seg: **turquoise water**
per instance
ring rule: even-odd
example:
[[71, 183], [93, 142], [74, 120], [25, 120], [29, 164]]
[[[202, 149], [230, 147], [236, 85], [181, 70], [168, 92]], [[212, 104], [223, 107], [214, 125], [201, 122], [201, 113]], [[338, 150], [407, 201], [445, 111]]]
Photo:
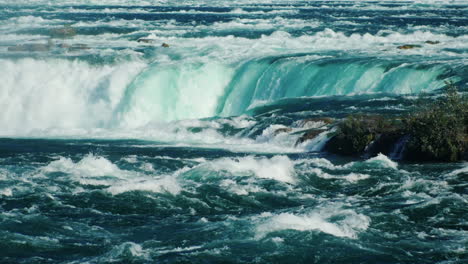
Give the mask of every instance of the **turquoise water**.
[[[325, 133], [313, 140], [296, 145], [301, 130], [317, 124], [304, 124], [303, 119], [322, 116], [339, 118], [357, 112], [395, 114], [407, 112], [420, 92], [438, 94], [446, 81], [452, 80], [464, 91], [468, 86], [468, 3], [463, 1], [284, 1], [278, 0], [232, 1], [136, 1], [128, 0], [80, 1], [0, 1], [0, 263], [466, 263], [468, 259], [467, 164], [407, 164], [383, 155], [352, 159], [333, 156], [320, 151], [328, 138]], [[64, 38], [51, 38], [52, 30], [65, 26], [73, 28], [77, 34]], [[32, 44], [47, 48], [42, 51], [12, 51], [12, 47]], [[422, 45], [416, 49], [403, 50], [396, 47], [407, 44]], [[292, 128], [292, 133], [277, 133], [278, 128]]]

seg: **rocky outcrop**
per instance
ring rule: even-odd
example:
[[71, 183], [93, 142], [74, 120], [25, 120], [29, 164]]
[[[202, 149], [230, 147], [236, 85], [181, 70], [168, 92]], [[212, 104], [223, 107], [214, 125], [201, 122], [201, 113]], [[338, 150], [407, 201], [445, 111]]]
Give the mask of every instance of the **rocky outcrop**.
[[338, 123], [335, 135], [329, 140], [325, 146], [325, 150], [334, 154], [347, 155], [360, 155], [369, 150], [369, 148], [373, 143], [375, 151], [381, 150], [387, 153], [390, 151], [392, 141], [396, 141], [399, 139], [390, 135], [398, 134], [401, 129], [398, 120], [377, 115], [357, 115], [355, 116], [350, 116]]
[[448, 82], [443, 95], [434, 99], [428, 99], [409, 115], [388, 117], [376, 115], [360, 115], [350, 116], [338, 123], [336, 132], [326, 145], [325, 150], [334, 154], [347, 155], [374, 155], [381, 153], [392, 156], [392, 152], [401, 159], [408, 161], [455, 162], [468, 159], [468, 96], [461, 95], [453, 84]]

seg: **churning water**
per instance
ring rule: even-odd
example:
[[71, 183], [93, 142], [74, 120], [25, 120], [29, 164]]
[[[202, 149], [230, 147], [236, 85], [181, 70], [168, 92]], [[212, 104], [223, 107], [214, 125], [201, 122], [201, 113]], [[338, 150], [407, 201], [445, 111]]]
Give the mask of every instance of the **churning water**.
[[[303, 119], [312, 116], [342, 117], [354, 112], [395, 113], [406, 111], [420, 92], [437, 92], [450, 79], [465, 89], [468, 79], [468, 3], [463, 1], [385, 1], [219, 0], [105, 0], [101, 1], [79, 0], [52, 1], [0, 0], [0, 177], [0, 263], [461, 263], [468, 263], [468, 164], [400, 164], [383, 155], [347, 160], [320, 151], [327, 138], [326, 133], [313, 140], [296, 145]], [[75, 31], [69, 36], [51, 38], [51, 32], [64, 27]], [[408, 44], [421, 46], [405, 50], [396, 47]], [[13, 49], [37, 45], [38, 50]], [[284, 128], [292, 128], [293, 133], [277, 133]]]

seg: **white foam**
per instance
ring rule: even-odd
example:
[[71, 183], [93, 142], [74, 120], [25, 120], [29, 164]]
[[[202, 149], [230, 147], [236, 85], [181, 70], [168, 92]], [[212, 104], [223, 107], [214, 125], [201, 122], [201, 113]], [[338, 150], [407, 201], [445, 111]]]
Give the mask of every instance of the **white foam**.
[[381, 153], [380, 153], [375, 157], [371, 158], [365, 161], [365, 163], [369, 164], [373, 164], [378, 165], [385, 168], [397, 169], [399, 164], [393, 161], [383, 154]]
[[126, 242], [121, 244], [114, 247], [111, 251], [106, 254], [105, 254], [104, 258], [100, 258], [100, 261], [105, 262], [115, 262], [120, 261], [123, 259], [121, 258], [127, 259], [129, 255], [130, 256], [141, 259], [145, 259], [148, 260], [150, 252], [146, 250], [143, 249], [142, 246], [136, 243], [130, 242]]
[[[26, 16], [14, 17], [4, 21], [0, 22], [0, 31], [11, 32], [12, 27], [16, 30], [26, 28], [32, 28], [40, 26], [41, 27], [51, 27], [58, 24], [63, 24], [69, 22], [68, 20], [54, 19], [45, 19], [40, 16], [35, 16], [30, 15]], [[4, 40], [3, 38], [2, 36], [2, 40]]]
[[12, 196], [13, 194], [13, 192], [11, 188], [3, 188], [5, 189], [0, 189], [0, 196]]
[[[287, 230], [308, 231], [315, 230], [335, 236], [356, 239], [359, 233], [366, 230], [369, 226], [370, 220], [366, 215], [359, 214], [352, 210], [348, 209], [342, 209], [336, 206], [332, 206], [328, 208], [322, 208], [316, 211], [309, 213], [303, 214], [283, 213], [270, 216], [267, 215], [262, 217], [267, 219], [260, 219], [261, 223], [257, 225], [255, 238], [261, 239], [272, 232]], [[331, 218], [336, 218], [340, 217], [342, 220], [332, 222]]]
[[255, 142], [260, 143], [266, 143], [273, 144], [277, 146], [289, 147], [294, 145], [300, 135], [296, 134], [297, 135], [292, 135], [289, 133], [277, 133], [278, 129], [281, 129], [288, 128], [282, 125], [278, 125], [274, 124], [275, 125], [271, 125], [262, 131], [262, 134], [258, 136], [255, 138]]
[[[301, 53], [324, 53], [337, 50], [374, 56], [400, 56], [404, 54], [432, 55], [442, 53], [454, 48], [464, 48], [468, 39], [466, 35], [454, 37], [427, 29], [422, 29], [409, 33], [387, 30], [371, 34], [349, 34], [328, 28], [315, 33], [298, 36], [287, 32], [293, 29], [322, 26], [321, 22], [276, 16], [253, 19], [246, 15], [226, 22], [190, 25], [173, 20], [150, 21], [121, 19], [77, 22], [75, 27], [129, 27], [141, 29], [134, 34], [152, 38], [157, 46], [164, 42], [170, 43], [171, 49], [154, 48], [159, 49], [151, 60], [154, 64], [147, 68], [146, 56], [140, 54], [141, 44], [126, 34], [78, 35], [63, 42], [70, 43], [86, 43], [92, 48], [79, 52], [96, 56], [115, 56], [117, 62], [106, 66], [62, 59], [38, 59], [0, 60], [0, 105], [3, 110], [0, 116], [0, 135], [11, 136], [47, 135], [79, 133], [93, 137], [95, 129], [106, 129], [113, 125], [122, 129], [141, 129], [156, 122], [185, 119], [208, 117], [218, 114], [216, 110], [239, 66], [248, 61], [273, 55], [277, 56]], [[402, 75], [401, 85], [395, 85], [394, 93], [409, 93], [414, 86], [430, 89], [439, 88], [443, 81], [432, 80], [440, 74], [441, 68]], [[361, 93], [373, 92], [374, 76], [384, 76], [384, 67], [375, 67], [362, 76], [354, 92]], [[40, 24], [46, 28], [65, 21], [47, 20], [45, 15], [10, 18], [7, 27], [14, 23], [22, 25]], [[81, 0], [69, 0], [59, 3], [51, 3], [41, 0], [33, 2], [55, 7], [66, 3], [85, 3], [96, 5], [107, 3], [127, 4], [137, 2], [130, 0], [107, 0], [99, 3]], [[258, 38], [236, 37], [227, 33], [234, 29], [276, 31]], [[32, 36], [33, 41], [46, 41], [44, 36], [33, 36], [3, 32], [1, 40], [23, 42]], [[122, 6], [106, 9], [101, 12], [153, 12], [143, 8], [127, 9]], [[395, 46], [406, 43], [423, 44], [422, 49], [400, 50]], [[289, 144], [293, 137], [282, 137], [274, 138], [276, 145], [283, 147]], [[243, 14], [251, 11], [237, 4], [227, 12]], [[272, 92], [267, 98], [251, 98], [254, 105], [256, 101], [270, 102], [277, 99]], [[185, 37], [189, 33], [214, 32], [210, 37]], [[224, 139], [215, 133], [205, 132], [204, 137], [220, 142]], [[315, 143], [305, 146], [307, 150], [317, 151], [324, 141], [320, 139], [320, 144]], [[297, 12], [289, 7], [273, 7], [275, 12]], [[442, 45], [423, 45], [426, 40], [440, 40]], [[320, 59], [311, 54], [304, 63]], [[130, 137], [146, 136], [124, 131]], [[156, 4], [162, 2], [149, 0], [139, 4], [151, 3]], [[224, 4], [209, 1], [202, 3], [212, 5]], [[221, 115], [231, 115], [230, 111], [223, 110]], [[247, 122], [239, 122], [239, 127], [247, 125]], [[134, 80], [134, 89], [127, 89]], [[305, 94], [290, 94], [293, 98]], [[337, 89], [336, 93], [350, 94]], [[415, 78], [422, 82], [415, 85]], [[70, 10], [74, 12], [80, 7], [75, 7]], [[117, 109], [124, 104], [125, 110]], [[130, 94], [127, 102], [124, 95]], [[298, 63], [305, 58], [297, 58]], [[421, 85], [428, 81], [431, 85]], [[67, 57], [74, 54], [61, 54]]]
[[301, 147], [309, 151], [321, 151], [330, 138], [329, 135], [335, 131], [334, 129], [330, 129], [332, 130], [327, 130], [323, 132], [322, 132], [312, 139], [311, 140], [307, 140], [299, 145]]
[[[67, 6], [72, 4], [76, 5], [83, 4], [90, 4], [98, 6], [103, 5], [116, 5], [120, 6], [135, 5], [140, 5], [144, 6], [151, 5], [167, 5], [173, 2], [170, 0], [103, 0], [99, 1], [87, 0], [63, 0], [57, 3], [53, 3], [49, 0], [16, 0], [13, 4], [24, 5], [33, 5], [42, 4], [58, 6]], [[230, 1], [194, 0], [181, 0], [177, 3], [182, 6], [192, 6], [195, 4], [198, 6], [203, 6], [207, 5], [214, 6], [226, 6]], [[397, 2], [423, 4], [444, 4], [455, 5], [465, 2], [462, 0], [455, 1], [451, 0], [394, 0]], [[369, 6], [375, 8], [380, 7], [373, 2], [367, 3], [360, 1], [355, 1], [356, 5], [351, 5], [351, 7], [360, 8], [364, 6]], [[268, 4], [278, 3], [278, 0], [256, 0], [255, 3]], [[252, 4], [252, 0], [238, 0], [236, 3], [245, 5]], [[403, 8], [399, 6], [394, 7], [392, 6], [382, 6], [381, 8], [389, 9], [394, 8]], [[0, 0], [0, 3], [12, 4], [10, 0]], [[337, 0], [334, 2], [345, 2], [349, 3], [354, 1], [344, 0]], [[349, 8], [349, 5], [338, 5], [339, 8]], [[320, 8], [328, 7], [325, 4], [320, 6]], [[309, 5], [305, 5], [304, 9]], [[313, 4], [310, 8], [314, 8]], [[300, 3], [302, 1], [296, 1]]]
[[[167, 192], [176, 195], [182, 190], [177, 181], [177, 176], [180, 171], [178, 171], [172, 175], [156, 176], [148, 175], [133, 171], [127, 171], [121, 169], [110, 161], [103, 157], [88, 154], [78, 162], [74, 162], [69, 158], [61, 157], [57, 160], [40, 169], [42, 173], [59, 172], [70, 174], [72, 178], [82, 184], [91, 185], [100, 185], [109, 186], [106, 191], [114, 195], [132, 191], [146, 191], [160, 193]], [[77, 192], [85, 191], [82, 189]]]
[[92, 66], [84, 62], [60, 60], [47, 60], [23, 59], [16, 61], [0, 59], [0, 71], [0, 105], [3, 110], [0, 116], [0, 124], [9, 124], [0, 128], [0, 134], [23, 134], [39, 129], [60, 128], [69, 129], [98, 127], [103, 123], [108, 123], [111, 119], [114, 109], [119, 103], [124, 93], [126, 87], [139, 70], [145, 65], [140, 62], [125, 63], [117, 66]]
[[238, 185], [236, 181], [230, 179], [226, 179], [226, 180], [221, 181], [220, 186], [237, 195], [248, 195], [252, 193], [264, 192], [268, 192], [266, 190], [258, 186], [253, 182], [249, 182], [246, 184], [239, 184]]
[[447, 176], [455, 176], [459, 174], [466, 173], [468, 173], [468, 164], [466, 165], [465, 166], [465, 167], [458, 169], [455, 170], [447, 174]]
[[257, 122], [250, 117], [246, 115], [241, 115], [239, 116], [229, 119], [222, 118], [215, 121], [222, 123], [220, 124], [228, 124], [236, 128], [245, 128], [251, 126], [252, 126]]
[[242, 174], [252, 174], [260, 178], [274, 179], [275, 180], [290, 183], [295, 183], [296, 181], [295, 173], [293, 163], [287, 156], [275, 156], [271, 158], [256, 158], [251, 156], [234, 159], [229, 158], [225, 158], [213, 161], [208, 166], [216, 171], [220, 171], [225, 170], [235, 175]]
[[157, 251], [157, 253], [162, 254], [172, 253], [185, 252], [189, 252], [197, 250], [203, 248], [203, 246], [191, 246], [189, 247], [177, 247], [170, 249], [161, 249]]
[[158, 193], [162, 193], [167, 192], [176, 195], [182, 190], [174, 176], [166, 176], [164, 177], [152, 179], [151, 178], [141, 179], [133, 179], [121, 182], [110, 187], [106, 190], [114, 195], [132, 191], [145, 191]]
[[371, 176], [367, 174], [355, 173], [353, 172], [348, 174], [342, 175], [333, 175], [325, 172], [318, 168], [313, 168], [308, 171], [310, 172], [321, 178], [326, 179], [339, 179], [348, 181], [353, 183], [370, 177]]
[[114, 164], [105, 158], [98, 156], [94, 156], [93, 154], [89, 154], [79, 161], [80, 162], [75, 163], [69, 158], [61, 157], [57, 160], [52, 162], [46, 166], [41, 169], [45, 172], [63, 172], [78, 175], [81, 177], [88, 177], [111, 176], [122, 176], [126, 173], [121, 170]]
[[375, 165], [372, 167], [379, 168], [383, 168], [398, 169], [398, 163], [393, 161], [383, 154], [379, 153], [377, 156], [368, 159], [364, 161], [352, 162], [341, 165], [336, 165], [324, 158], [319, 158], [303, 159], [295, 161], [295, 164], [298, 165], [304, 164], [305, 165], [311, 165], [315, 166], [319, 168], [324, 168], [330, 170], [348, 170], [365, 165]]
[[340, 169], [344, 167], [339, 165], [334, 165], [333, 163], [328, 160], [324, 158], [310, 158], [312, 159], [302, 160], [297, 160], [295, 163], [299, 165], [300, 164], [310, 164], [314, 166], [316, 166], [320, 168], [324, 168], [332, 170]]

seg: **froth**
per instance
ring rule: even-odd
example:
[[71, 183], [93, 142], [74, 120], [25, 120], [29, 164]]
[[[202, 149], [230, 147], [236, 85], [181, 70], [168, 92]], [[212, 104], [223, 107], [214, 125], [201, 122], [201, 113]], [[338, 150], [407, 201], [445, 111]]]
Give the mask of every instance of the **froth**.
[[88, 177], [111, 176], [124, 176], [124, 171], [120, 170], [117, 166], [110, 161], [103, 157], [92, 155], [94, 154], [88, 154], [82, 159], [78, 163], [73, 162], [70, 158], [61, 157], [57, 160], [52, 162], [41, 170], [45, 172], [63, 172], [78, 175], [82, 177]]
[[[160, 193], [167, 192], [175, 195], [179, 193], [181, 189], [176, 178], [178, 174], [170, 175], [156, 176], [149, 174], [144, 174], [139, 172], [123, 170], [104, 157], [96, 156], [92, 154], [88, 154], [79, 161], [75, 163], [69, 158], [62, 157], [46, 166], [41, 169], [42, 173], [61, 172], [69, 174], [71, 178], [82, 184], [89, 185], [96, 185], [109, 186], [105, 190], [114, 195], [132, 191], [144, 191]], [[80, 191], [84, 191], [81, 187]]]
[[0, 130], [0, 134], [27, 134], [33, 131], [54, 128], [72, 129], [81, 128], [96, 128], [110, 121], [115, 108], [119, 103], [128, 84], [144, 64], [137, 62], [133, 62], [116, 66], [93, 66], [85, 62], [61, 60], [46, 60], [22, 59], [17, 61], [0, 60], [1, 73], [0, 94], [0, 101], [3, 111], [0, 117], [0, 123], [6, 125]]
[[[256, 227], [256, 238], [260, 239], [272, 232], [287, 230], [308, 231], [315, 230], [335, 236], [340, 237], [352, 238], [354, 239], [358, 237], [359, 232], [365, 231], [368, 227], [370, 223], [370, 219], [364, 215], [348, 209], [343, 209], [332, 204], [330, 207], [325, 207], [318, 210], [302, 214], [284, 213], [263, 217], [266, 219], [261, 219], [261, 223]], [[332, 220], [332, 218], [336, 219], [338, 218], [342, 220]]]
[[286, 156], [275, 156], [271, 158], [256, 158], [252, 156], [242, 158], [232, 159], [225, 158], [212, 162], [209, 166], [217, 171], [225, 170], [233, 174], [252, 174], [260, 178], [273, 179], [279, 181], [290, 183], [295, 183], [296, 181], [293, 162]]

